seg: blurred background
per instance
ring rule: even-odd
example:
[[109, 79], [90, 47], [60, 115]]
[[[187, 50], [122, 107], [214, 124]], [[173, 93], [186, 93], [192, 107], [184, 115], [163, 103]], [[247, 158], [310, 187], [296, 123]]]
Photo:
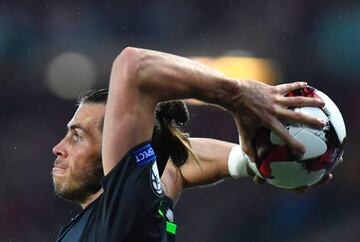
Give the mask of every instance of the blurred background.
[[[239, 78], [256, 79], [275, 84], [304, 79], [327, 94], [336, 102], [344, 117], [348, 135], [345, 149], [344, 162], [335, 170], [333, 181], [327, 186], [300, 196], [267, 185], [257, 186], [250, 179], [228, 180], [217, 185], [184, 192], [176, 207], [176, 218], [179, 242], [319, 242], [360, 242], [360, 165], [359, 160], [360, 102], [360, 1], [299, 1], [232, 0], [152, 1], [54, 1], [50, 0], [34, 1], [0, 1], [0, 149], [1, 153], [0, 166], [0, 241], [25, 242], [55, 241], [58, 229], [67, 223], [81, 209], [76, 205], [68, 203], [54, 196], [50, 172], [55, 158], [50, 149], [65, 135], [66, 124], [76, 109], [74, 99], [79, 93], [89, 88], [107, 87], [112, 62], [122, 49], [128, 46], [148, 48], [196, 58], [223, 71], [228, 75]], [[237, 134], [231, 116], [224, 111], [202, 106], [192, 106], [191, 110], [191, 122], [185, 129], [193, 136], [211, 137], [236, 142]]]

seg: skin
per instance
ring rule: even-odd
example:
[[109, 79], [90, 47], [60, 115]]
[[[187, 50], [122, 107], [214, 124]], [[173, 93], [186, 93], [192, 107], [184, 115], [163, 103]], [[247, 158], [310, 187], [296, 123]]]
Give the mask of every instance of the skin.
[[168, 162], [161, 179], [165, 193], [169, 197], [174, 201], [178, 199], [182, 191], [188, 188], [211, 184], [215, 183], [230, 177], [228, 169], [228, 157], [231, 150], [236, 144], [213, 139], [199, 138], [190, 138], [190, 143], [198, 158], [198, 162], [191, 157], [189, 157], [185, 164], [178, 168], [175, 167], [172, 162]]
[[78, 203], [84, 208], [101, 194], [100, 185], [100, 180], [103, 175], [103, 171], [101, 163], [101, 131], [100, 127], [105, 111], [105, 105], [101, 104], [83, 104], [78, 108], [73, 117], [69, 122], [67, 126], [67, 133], [63, 139], [53, 148], [53, 153], [57, 156], [52, 172], [55, 193], [64, 198]]

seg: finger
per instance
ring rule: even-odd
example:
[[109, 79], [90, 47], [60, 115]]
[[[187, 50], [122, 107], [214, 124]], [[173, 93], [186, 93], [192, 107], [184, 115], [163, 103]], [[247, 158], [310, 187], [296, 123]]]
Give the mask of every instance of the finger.
[[242, 149], [244, 153], [248, 156], [251, 161], [255, 161], [256, 160], [256, 156], [255, 152], [253, 148], [252, 141], [250, 138], [245, 138], [245, 136], [244, 134], [241, 138]]
[[257, 176], [255, 176], [254, 175], [253, 180], [256, 184], [261, 185], [265, 183], [266, 181], [266, 180], [261, 178]]
[[299, 142], [292, 136], [286, 131], [282, 123], [278, 120], [274, 118], [271, 123], [269, 128], [273, 130], [279, 137], [280, 138], [284, 141], [295, 154], [300, 154], [301, 156], [304, 152], [305, 154], [305, 146], [303, 145]]
[[317, 188], [323, 186], [327, 184], [332, 180], [333, 176], [330, 172], [329, 174], [327, 174], [317, 183], [311, 186], [311, 188]]
[[250, 177], [254, 178], [256, 175], [255, 173], [247, 163], [246, 167], [247, 173]]
[[298, 123], [304, 124], [311, 127], [319, 129], [323, 128], [326, 124], [324, 120], [316, 118], [310, 115], [305, 114], [300, 112], [297, 112], [279, 107], [277, 108], [276, 109], [276, 114], [279, 119], [283, 120], [292, 121]]
[[304, 97], [300, 96], [294, 97], [288, 97], [282, 96], [278, 98], [278, 103], [284, 106], [289, 107], [306, 107], [304, 106], [311, 107], [317, 107], [321, 108], [325, 105], [324, 101], [318, 98]]
[[291, 91], [303, 88], [308, 86], [307, 82], [292, 82], [294, 83], [289, 83], [277, 85], [276, 88], [279, 92], [280, 94], [284, 95]]

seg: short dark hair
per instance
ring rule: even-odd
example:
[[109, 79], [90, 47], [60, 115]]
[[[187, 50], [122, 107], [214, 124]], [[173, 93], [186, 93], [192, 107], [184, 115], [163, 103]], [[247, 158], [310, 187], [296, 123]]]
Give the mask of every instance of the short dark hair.
[[[189, 119], [189, 113], [185, 103], [179, 100], [175, 100], [171, 101], [161, 102], [157, 104], [155, 111], [155, 123], [151, 142], [157, 157], [157, 164], [161, 175], [170, 157], [172, 161], [178, 168], [185, 163], [190, 153], [197, 160], [191, 148], [187, 135], [180, 130], [180, 127], [186, 124]], [[79, 96], [77, 103], [79, 105], [86, 103], [107, 103], [108, 89], [101, 89], [97, 90], [89, 90]], [[103, 127], [103, 121], [101, 125]]]
[[92, 89], [88, 90], [84, 93], [79, 96], [77, 100], [77, 104], [80, 105], [84, 103], [102, 103], [106, 104], [108, 95], [108, 89], [106, 88], [104, 89], [100, 89], [96, 90]]

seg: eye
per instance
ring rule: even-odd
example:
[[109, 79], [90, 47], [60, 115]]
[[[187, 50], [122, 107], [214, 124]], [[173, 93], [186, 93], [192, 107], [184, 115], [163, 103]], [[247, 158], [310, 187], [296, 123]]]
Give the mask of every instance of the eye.
[[75, 131], [72, 135], [72, 138], [76, 141], [80, 140], [81, 138], [81, 136], [76, 132]]

